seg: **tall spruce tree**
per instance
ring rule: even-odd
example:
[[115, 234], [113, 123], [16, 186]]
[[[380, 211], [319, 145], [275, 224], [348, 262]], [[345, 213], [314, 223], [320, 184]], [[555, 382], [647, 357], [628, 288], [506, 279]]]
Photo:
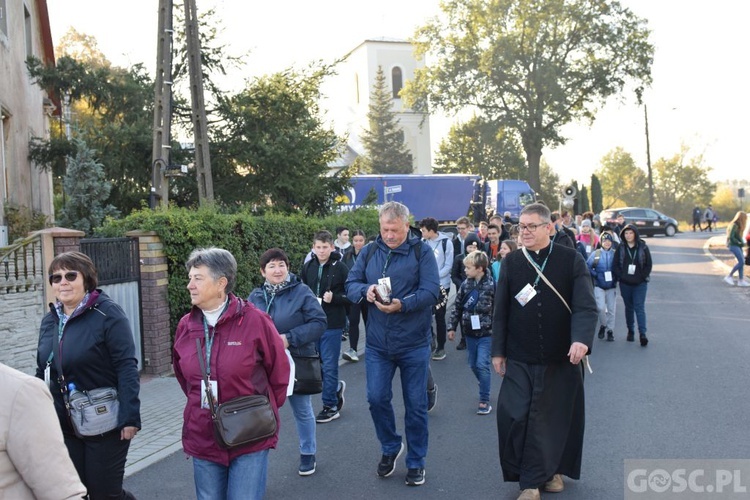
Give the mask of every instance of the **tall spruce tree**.
[[369, 112], [368, 110], [369, 130], [364, 131], [361, 138], [367, 154], [359, 161], [360, 169], [365, 172], [376, 174], [408, 174], [413, 173], [413, 163], [412, 156], [404, 142], [404, 134], [392, 109], [392, 95], [386, 83], [386, 78], [381, 65], [379, 66], [370, 99]]
[[592, 210], [596, 214], [600, 213], [603, 209], [603, 202], [602, 189], [601, 184], [597, 175], [592, 173], [591, 180], [591, 196]]
[[83, 140], [73, 139], [76, 152], [75, 156], [69, 158], [68, 168], [63, 180], [63, 188], [66, 195], [66, 202], [61, 212], [59, 222], [61, 226], [80, 230], [90, 236], [96, 228], [100, 227], [106, 216], [118, 217], [120, 213], [111, 205], [104, 205], [110, 196], [111, 183], [106, 180], [103, 165], [95, 159], [95, 151], [89, 148]]

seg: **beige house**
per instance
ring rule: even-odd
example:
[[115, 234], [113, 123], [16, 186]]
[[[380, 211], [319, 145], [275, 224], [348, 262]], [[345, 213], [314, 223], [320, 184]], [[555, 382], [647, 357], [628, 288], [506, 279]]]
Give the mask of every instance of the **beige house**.
[[429, 117], [404, 105], [398, 94], [405, 82], [413, 78], [416, 69], [424, 66], [424, 61], [415, 57], [413, 45], [408, 41], [384, 38], [366, 40], [352, 50], [337, 69], [337, 75], [327, 85], [328, 102], [326, 104], [328, 116], [333, 122], [338, 132], [346, 134], [348, 138], [347, 153], [338, 162], [350, 162], [343, 165], [335, 165], [339, 168], [350, 164], [354, 157], [366, 153], [360, 139], [362, 131], [369, 128], [367, 114], [369, 110], [370, 98], [379, 65], [383, 68], [388, 86], [392, 94], [392, 109], [396, 116], [403, 131], [406, 145], [413, 158], [414, 174], [432, 174], [432, 167]]
[[26, 68], [26, 58], [33, 55], [48, 64], [54, 65], [55, 61], [46, 0], [0, 0], [0, 226], [0, 246], [7, 245], [7, 222], [5, 206], [22, 207], [53, 216], [52, 175], [37, 168], [28, 158], [29, 140], [35, 137], [49, 137], [49, 125], [48, 118], [56, 108], [43, 90], [32, 82]]

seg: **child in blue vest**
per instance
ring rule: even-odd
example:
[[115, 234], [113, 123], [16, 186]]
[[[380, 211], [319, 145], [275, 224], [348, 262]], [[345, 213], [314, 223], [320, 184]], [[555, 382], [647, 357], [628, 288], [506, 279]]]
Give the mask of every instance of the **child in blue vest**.
[[489, 415], [492, 409], [489, 402], [491, 381], [491, 361], [492, 319], [495, 283], [488, 271], [489, 259], [483, 251], [474, 251], [467, 255], [463, 261], [467, 278], [461, 285], [457, 293], [449, 321], [447, 334], [450, 341], [455, 340], [455, 331], [460, 321], [462, 330], [467, 347], [468, 362], [479, 383], [479, 403], [477, 411], [477, 415]]
[[594, 292], [599, 313], [599, 324], [598, 339], [604, 339], [606, 331], [607, 341], [615, 341], [613, 332], [615, 324], [616, 300], [616, 280], [612, 271], [614, 260], [614, 252], [612, 236], [607, 232], [603, 232], [600, 241], [601, 247], [592, 252], [588, 258], [587, 264], [594, 281]]

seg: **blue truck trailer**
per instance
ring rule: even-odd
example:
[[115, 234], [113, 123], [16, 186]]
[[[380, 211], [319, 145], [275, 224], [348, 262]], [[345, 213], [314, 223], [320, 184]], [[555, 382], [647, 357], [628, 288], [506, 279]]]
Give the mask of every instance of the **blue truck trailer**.
[[488, 219], [494, 212], [502, 215], [509, 210], [512, 220], [517, 220], [521, 209], [527, 204], [535, 201], [534, 192], [526, 181], [514, 180], [492, 180], [486, 181], [475, 175], [461, 174], [405, 175], [390, 174], [392, 175], [356, 175], [351, 178], [351, 186], [344, 197], [344, 202], [340, 206], [341, 210], [352, 210], [362, 206], [372, 189], [377, 196], [376, 206], [389, 201], [397, 201], [406, 205], [417, 221], [427, 217], [433, 217], [443, 224], [451, 224], [461, 217], [471, 213], [475, 222]]

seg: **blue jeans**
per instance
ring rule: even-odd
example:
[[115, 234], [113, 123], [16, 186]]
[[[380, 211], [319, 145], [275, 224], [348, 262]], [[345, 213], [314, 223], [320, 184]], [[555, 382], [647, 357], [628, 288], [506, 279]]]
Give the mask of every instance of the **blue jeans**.
[[372, 419], [383, 454], [393, 455], [399, 452], [402, 440], [396, 429], [395, 415], [392, 404], [392, 384], [396, 369], [400, 369], [400, 376], [405, 409], [404, 425], [408, 450], [406, 458], [407, 468], [424, 468], [428, 445], [427, 383], [431, 350], [429, 344], [425, 346], [390, 355], [368, 347], [366, 357], [367, 396]]
[[630, 285], [620, 282], [621, 295], [625, 306], [625, 318], [628, 331], [635, 331], [635, 324], [634, 315], [637, 319], [639, 335], [645, 335], [647, 331], [645, 307], [645, 301], [648, 287], [648, 283], [644, 282], [638, 285]]
[[465, 335], [468, 357], [468, 363], [479, 383], [479, 401], [487, 404], [490, 400], [491, 374], [491, 358], [490, 354], [492, 337], [477, 337]]
[[322, 395], [322, 400], [324, 405], [332, 408], [337, 407], [338, 401], [336, 393], [338, 389], [339, 380], [338, 373], [338, 362], [340, 353], [343, 330], [339, 328], [337, 329], [329, 329], [325, 331], [317, 343], [321, 358], [323, 386]]
[[739, 279], [741, 282], [744, 278], [744, 258], [741, 247], [736, 246], [728, 246], [729, 249], [734, 255], [737, 259], [738, 263], [734, 266], [728, 276], [733, 276], [735, 272], [739, 271]]
[[300, 454], [308, 455], [312, 455], [316, 454], [316, 423], [312, 405], [312, 399], [311, 395], [293, 395], [286, 398], [292, 408], [300, 443]]
[[262, 500], [265, 493], [269, 449], [239, 456], [231, 461], [228, 467], [217, 463], [193, 457], [194, 473], [197, 500]]

